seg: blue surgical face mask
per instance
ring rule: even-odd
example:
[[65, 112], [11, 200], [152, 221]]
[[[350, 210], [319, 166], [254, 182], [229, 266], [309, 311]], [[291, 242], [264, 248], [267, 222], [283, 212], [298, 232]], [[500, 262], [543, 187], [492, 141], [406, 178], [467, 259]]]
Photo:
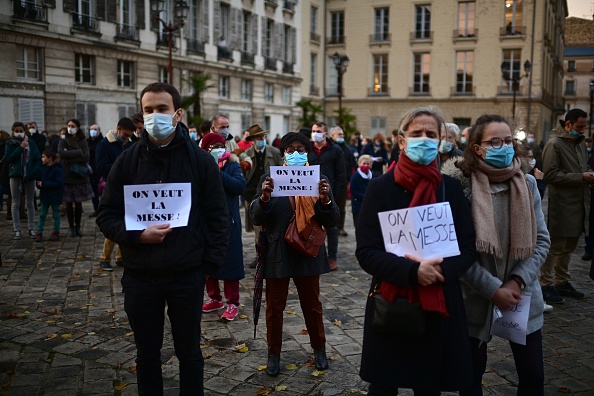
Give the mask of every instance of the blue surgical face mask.
[[461, 137], [460, 140], [462, 144], [466, 144], [467, 140], [467, 138], [465, 137]]
[[255, 143], [256, 148], [261, 149], [259, 150], [263, 149], [266, 145], [266, 140], [256, 140]]
[[406, 155], [414, 162], [424, 165], [430, 164], [437, 156], [439, 140], [425, 137], [411, 137], [406, 139], [407, 143], [407, 147], [405, 150]]
[[92, 137], [96, 137], [98, 135], [98, 131], [94, 129], [91, 129], [90, 132], [90, 136]]
[[581, 133], [577, 131], [572, 129], [569, 133], [574, 136], [582, 136], [582, 134]]
[[285, 161], [288, 166], [301, 166], [305, 165], [308, 159], [308, 154], [306, 153], [301, 154], [296, 151], [294, 153], [290, 154], [285, 154]]
[[150, 136], [157, 140], [163, 140], [167, 138], [175, 129], [172, 123], [173, 118], [177, 112], [172, 115], [161, 113], [153, 113], [144, 115], [144, 127], [147, 131]]
[[528, 144], [533, 144], [534, 142], [534, 138], [527, 138], [527, 140], [526, 140]]
[[224, 155], [226, 150], [223, 148], [212, 148], [210, 152], [211, 156], [213, 156], [217, 162], [220, 157]]
[[339, 137], [336, 139], [336, 143], [340, 144], [344, 143], [344, 139], [343, 137]]
[[452, 150], [453, 146], [454, 145], [450, 142], [446, 140], [442, 140], [439, 147], [439, 152], [443, 154], [447, 154], [448, 153]]
[[196, 140], [197, 138], [197, 132], [190, 132], [189, 135], [192, 140]]
[[66, 135], [64, 134], [62, 134], [61, 137], [61, 139], [66, 139]]
[[502, 169], [508, 167], [511, 163], [513, 159], [514, 155], [514, 149], [513, 144], [508, 145], [504, 143], [501, 148], [496, 149], [492, 147], [485, 148], [486, 153], [485, 162], [492, 166], [496, 168]]

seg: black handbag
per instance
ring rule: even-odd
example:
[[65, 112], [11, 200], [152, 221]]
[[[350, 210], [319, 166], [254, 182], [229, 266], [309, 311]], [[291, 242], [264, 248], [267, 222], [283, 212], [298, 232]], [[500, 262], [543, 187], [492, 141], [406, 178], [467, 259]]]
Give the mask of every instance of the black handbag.
[[88, 165], [77, 163], [71, 163], [69, 164], [70, 168], [70, 173], [76, 176], [82, 177], [89, 176], [90, 172], [87, 166]]
[[397, 296], [393, 302], [386, 301], [377, 291], [377, 284], [372, 295], [374, 302], [374, 308], [372, 324], [375, 331], [387, 335], [392, 335], [414, 337], [419, 337], [425, 335], [425, 312], [422, 310], [420, 302], [409, 303], [408, 298]]

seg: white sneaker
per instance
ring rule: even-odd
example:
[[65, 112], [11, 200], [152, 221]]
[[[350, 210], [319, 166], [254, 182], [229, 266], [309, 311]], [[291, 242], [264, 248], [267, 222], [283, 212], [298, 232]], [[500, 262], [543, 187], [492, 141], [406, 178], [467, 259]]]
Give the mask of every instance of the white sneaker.
[[549, 312], [553, 310], [553, 306], [548, 304], [545, 301], [544, 306], [544, 312]]

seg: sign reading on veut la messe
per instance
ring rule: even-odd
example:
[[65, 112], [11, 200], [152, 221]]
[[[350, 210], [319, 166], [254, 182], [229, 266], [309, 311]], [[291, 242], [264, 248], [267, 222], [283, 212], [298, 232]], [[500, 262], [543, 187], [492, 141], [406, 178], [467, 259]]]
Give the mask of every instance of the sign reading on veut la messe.
[[442, 258], [460, 255], [451, 209], [448, 202], [439, 203], [378, 213], [386, 251], [402, 257], [409, 254], [422, 259]]
[[270, 176], [274, 182], [274, 189], [271, 195], [272, 197], [293, 196], [319, 196], [319, 190], [318, 186], [320, 178], [320, 168], [318, 164], [311, 166], [270, 166]]
[[165, 183], [161, 184], [124, 185], [125, 213], [125, 222], [127, 231], [138, 230], [143, 230], [152, 225], [156, 225], [169, 223], [171, 228], [187, 226], [191, 207], [191, 183]]

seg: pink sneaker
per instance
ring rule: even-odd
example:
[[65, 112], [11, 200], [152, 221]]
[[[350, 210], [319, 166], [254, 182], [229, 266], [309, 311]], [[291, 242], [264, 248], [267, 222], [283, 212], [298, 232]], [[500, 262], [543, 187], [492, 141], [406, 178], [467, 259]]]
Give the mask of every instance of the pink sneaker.
[[233, 304], [228, 304], [226, 311], [225, 311], [221, 317], [223, 319], [230, 321], [234, 320], [238, 313], [238, 307]]
[[210, 299], [207, 303], [203, 304], [202, 309], [203, 312], [211, 312], [225, 307], [225, 305], [222, 301], [218, 301], [213, 299]]

